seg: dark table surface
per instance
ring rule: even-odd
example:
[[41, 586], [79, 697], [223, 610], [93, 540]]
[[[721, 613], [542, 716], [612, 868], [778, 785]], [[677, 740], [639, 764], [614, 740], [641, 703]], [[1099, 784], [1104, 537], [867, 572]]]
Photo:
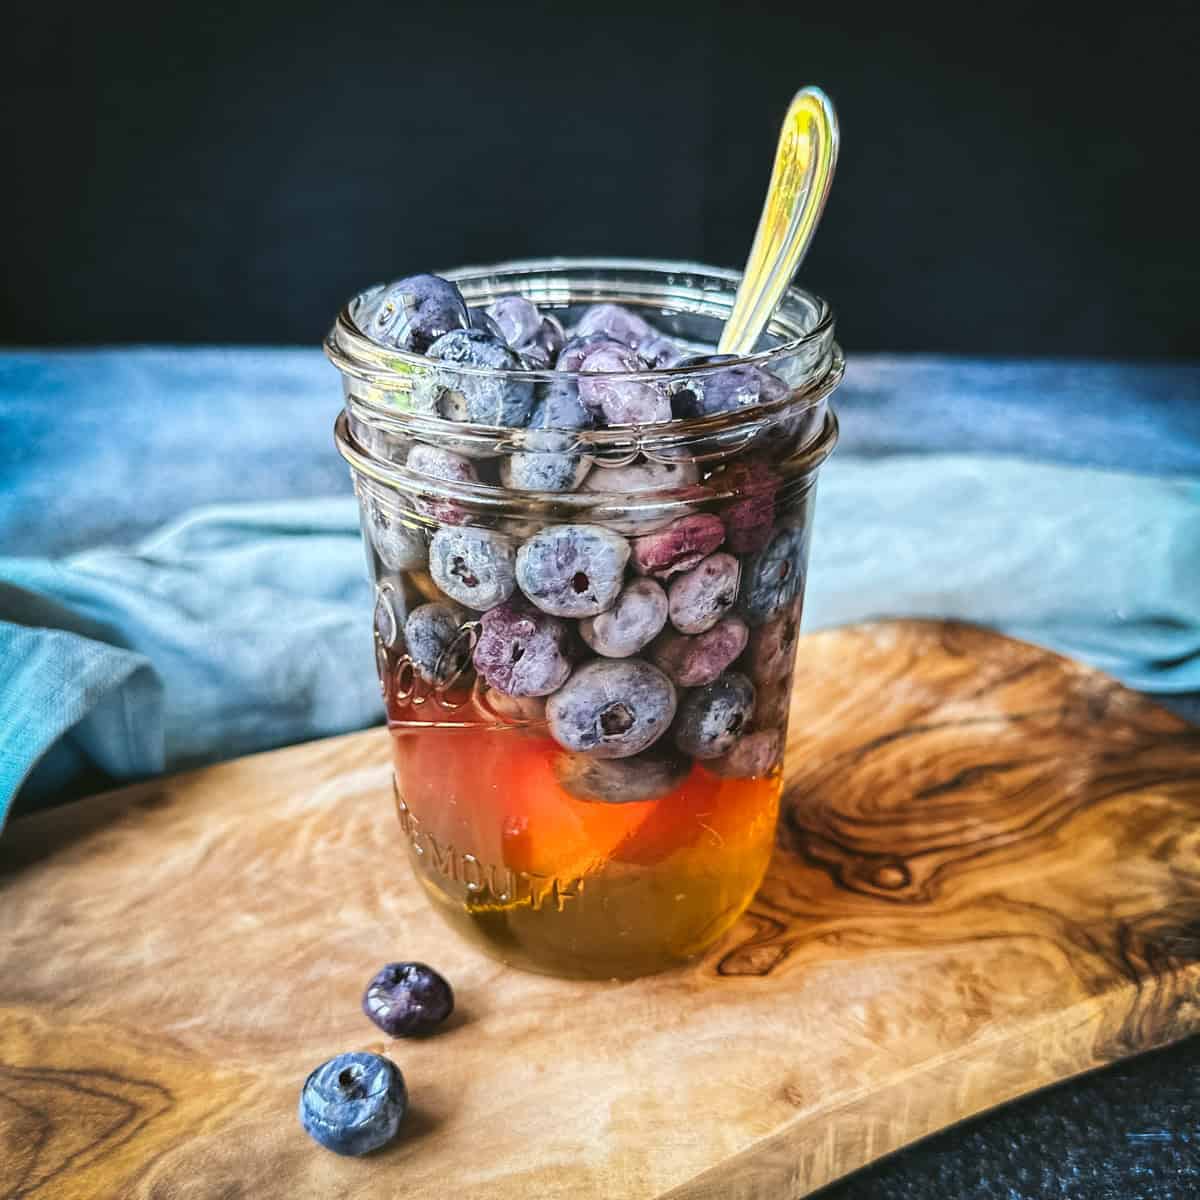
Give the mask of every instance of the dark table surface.
[[[0, 353], [0, 540], [6, 554], [60, 554], [104, 542], [126, 542], [197, 504], [349, 493], [349, 478], [332, 448], [331, 425], [341, 400], [335, 374], [314, 350], [148, 350]], [[1135, 472], [1200, 477], [1200, 365], [1010, 362], [864, 355], [853, 359], [837, 404], [842, 416], [842, 454], [979, 452]], [[935, 1136], [823, 1191], [823, 1200], [1175, 1200], [1200, 1197], [1200, 1041], [1199, 1037], [1043, 1092]], [[1200, 697], [1174, 697], [1170, 707], [1200, 720]]]

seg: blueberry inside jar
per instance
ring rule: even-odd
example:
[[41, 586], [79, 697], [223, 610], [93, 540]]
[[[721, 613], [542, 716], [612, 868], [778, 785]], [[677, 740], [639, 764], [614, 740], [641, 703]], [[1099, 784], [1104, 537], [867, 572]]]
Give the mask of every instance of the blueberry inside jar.
[[735, 273], [683, 264], [560, 258], [409, 277], [365, 290], [345, 307], [326, 340], [326, 352], [341, 374], [345, 404], [335, 431], [358, 496], [374, 600], [372, 626], [392, 748], [394, 795], [405, 854], [434, 907], [455, 929], [494, 956], [519, 968], [579, 978], [626, 978], [670, 968], [702, 954], [739, 918], [762, 880], [773, 844], [786, 746], [802, 743], [804, 731], [786, 728], [794, 659], [804, 651], [799, 632], [818, 469], [837, 441], [829, 400], [844, 367], [826, 302], [796, 288], [788, 292], [753, 353], [737, 359], [714, 352], [739, 281]]

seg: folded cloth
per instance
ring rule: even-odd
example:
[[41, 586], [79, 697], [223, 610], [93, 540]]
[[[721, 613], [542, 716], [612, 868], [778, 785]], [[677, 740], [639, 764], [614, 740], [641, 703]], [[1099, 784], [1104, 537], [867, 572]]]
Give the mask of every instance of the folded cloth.
[[[383, 718], [370, 635], [371, 602], [352, 497], [203, 508], [128, 550], [98, 549], [59, 560], [0, 558], [0, 822], [22, 783], [30, 800], [52, 793], [85, 767], [121, 781], [371, 725]], [[1164, 693], [1200, 692], [1200, 483], [971, 455], [836, 456], [822, 474], [805, 612], [808, 630], [883, 616], [952, 617], [985, 624], [1097, 665], [1139, 690]]]
[[31, 799], [63, 784], [66, 761], [81, 758], [118, 781], [371, 725], [383, 717], [369, 632], [370, 597], [353, 500], [341, 498], [207, 509], [178, 521], [130, 551], [97, 550], [56, 561], [0, 558], [0, 816], [31, 769], [49, 752], [28, 784]]

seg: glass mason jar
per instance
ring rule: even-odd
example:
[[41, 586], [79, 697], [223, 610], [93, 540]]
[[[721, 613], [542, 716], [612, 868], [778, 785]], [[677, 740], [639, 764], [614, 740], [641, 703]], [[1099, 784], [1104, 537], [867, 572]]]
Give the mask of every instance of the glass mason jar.
[[[836, 420], [826, 401], [844, 372], [828, 305], [802, 290], [790, 290], [753, 355], [734, 362], [599, 376], [567, 371], [505, 372], [450, 364], [373, 343], [355, 323], [378, 289], [369, 289], [346, 305], [327, 338], [326, 352], [343, 376], [345, 406], [336, 423], [337, 446], [352, 469], [375, 599], [373, 639], [392, 743], [395, 799], [407, 857], [438, 912], [485, 951], [522, 968], [575, 977], [632, 977], [679, 964], [704, 951], [736, 921], [760, 885], [774, 842], [796, 638], [801, 613], [817, 471], [836, 443]], [[631, 308], [694, 353], [712, 349], [731, 307], [739, 276], [709, 267], [659, 262], [561, 259], [450, 271], [472, 309], [513, 293], [526, 296], [569, 328], [586, 306], [608, 300]], [[479, 424], [480, 414], [522, 411], [549, 391], [619, 384], [648, 388], [683, 412], [699, 388], [761, 383], [760, 369], [771, 373], [755, 404], [660, 424], [584, 429]]]

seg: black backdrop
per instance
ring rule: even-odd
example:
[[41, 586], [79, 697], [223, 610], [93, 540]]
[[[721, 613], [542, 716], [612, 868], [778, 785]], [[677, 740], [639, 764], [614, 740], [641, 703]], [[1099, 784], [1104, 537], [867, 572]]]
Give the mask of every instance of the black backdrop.
[[842, 117], [843, 153], [829, 211], [801, 279], [833, 300], [849, 348], [1118, 356], [1182, 356], [1199, 351], [1195, 73], [1199, 24], [1194, 3], [1144, 3], [1109, 16], [1097, 5], [1064, 16], [1064, 5], [947, 6], [687, 3], [378, 4], [256, 0], [243, 6], [161, 5], [137, 14], [107, 6], [27, 6], [6, 31], [3, 120], [8, 180], [0, 191], [5, 267], [0, 289], [0, 341], [9, 344], [145, 342], [315, 342], [351, 290], [388, 275], [506, 257], [562, 253], [656, 254], [740, 266], [756, 221], [779, 119], [794, 88], [815, 81], [832, 93]]

